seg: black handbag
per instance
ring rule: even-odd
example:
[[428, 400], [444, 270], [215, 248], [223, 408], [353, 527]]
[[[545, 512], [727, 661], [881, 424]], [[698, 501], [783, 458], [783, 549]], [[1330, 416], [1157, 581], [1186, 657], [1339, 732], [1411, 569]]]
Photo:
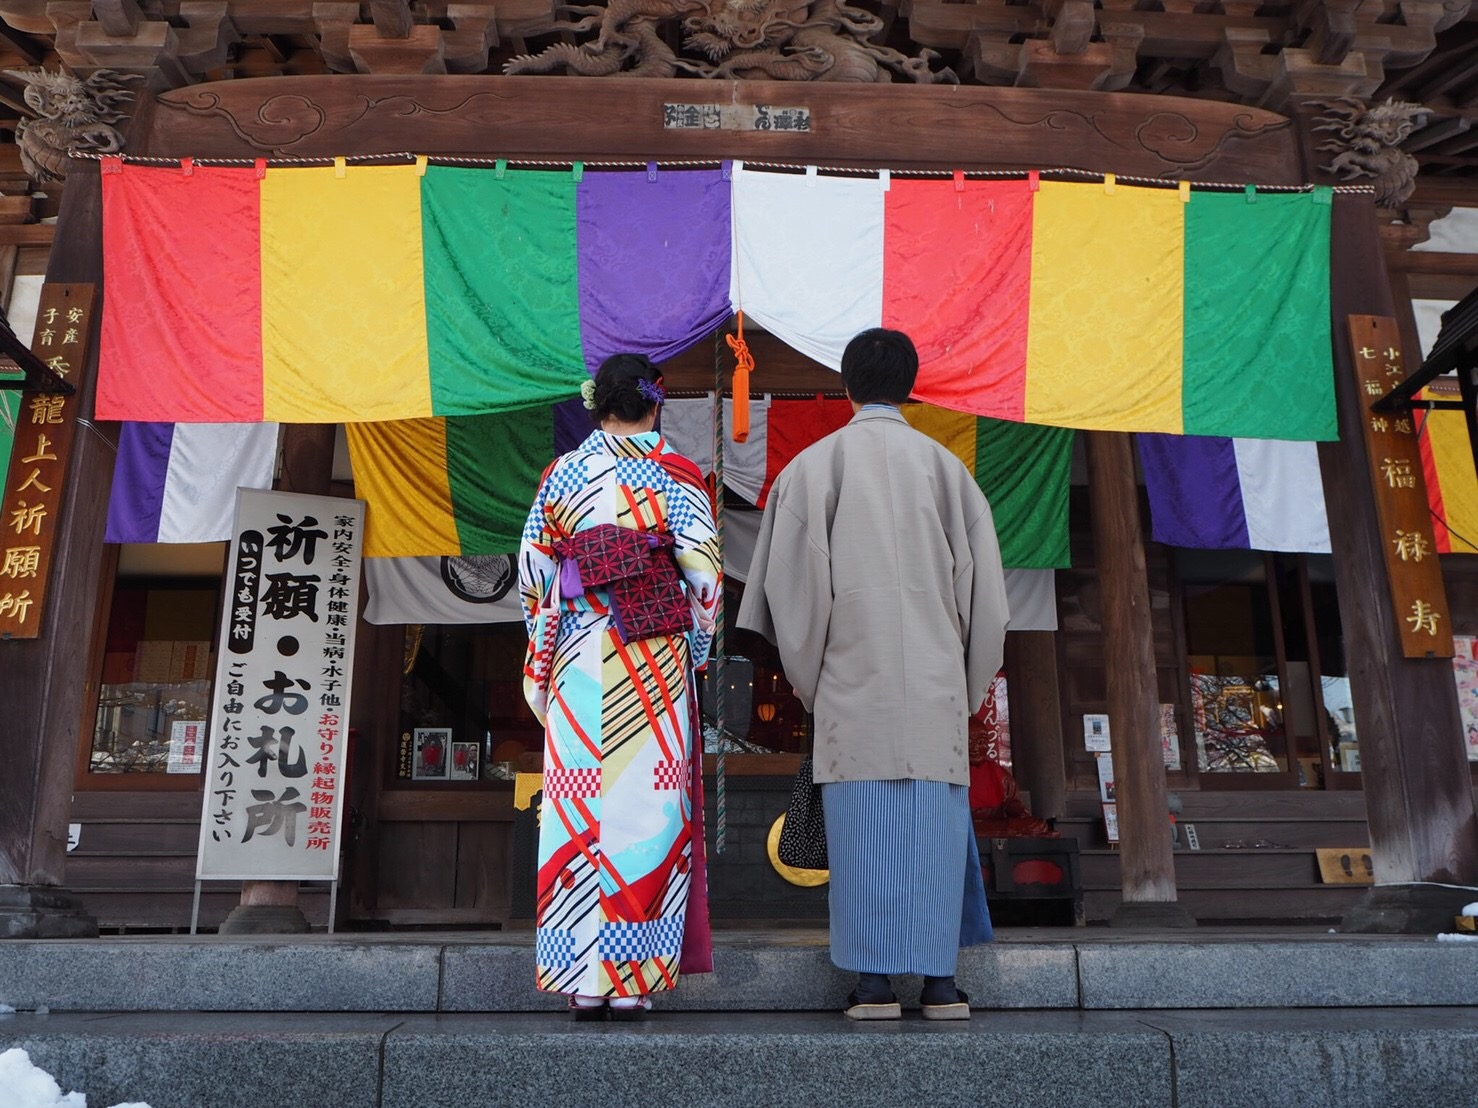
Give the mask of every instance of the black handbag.
[[828, 858], [821, 790], [814, 782], [812, 757], [808, 755], [802, 761], [796, 776], [790, 803], [783, 822], [777, 848], [777, 855], [783, 864], [799, 869], [824, 870], [828, 868]]

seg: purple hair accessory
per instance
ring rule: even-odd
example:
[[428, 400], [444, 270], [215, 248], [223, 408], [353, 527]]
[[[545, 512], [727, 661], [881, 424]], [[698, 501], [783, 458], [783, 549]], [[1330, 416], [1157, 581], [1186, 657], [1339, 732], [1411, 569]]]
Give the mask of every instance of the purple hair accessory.
[[639, 394], [650, 403], [657, 405], [663, 404], [665, 400], [665, 389], [660, 382], [649, 381], [643, 378], [638, 378], [636, 384]]

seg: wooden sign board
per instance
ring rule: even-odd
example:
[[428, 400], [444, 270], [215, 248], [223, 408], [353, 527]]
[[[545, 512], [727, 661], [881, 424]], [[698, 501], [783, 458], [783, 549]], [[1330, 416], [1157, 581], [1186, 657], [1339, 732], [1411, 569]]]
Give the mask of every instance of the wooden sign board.
[[[19, 410], [0, 516], [0, 638], [33, 639], [39, 636], [55, 539], [80, 401], [78, 395], [26, 393]], [[31, 350], [55, 372], [75, 385], [84, 368], [90, 348], [96, 290], [94, 285], [48, 283], [43, 286]]]
[[1413, 658], [1454, 656], [1452, 625], [1432, 529], [1418, 440], [1411, 413], [1380, 413], [1369, 411], [1370, 405], [1386, 394], [1408, 375], [1397, 324], [1392, 317], [1353, 315], [1347, 318], [1363, 415], [1362, 426], [1393, 605], [1404, 657]]
[[1329, 884], [1374, 885], [1373, 859], [1369, 848], [1337, 848], [1317, 848], [1316, 852], [1322, 883]]

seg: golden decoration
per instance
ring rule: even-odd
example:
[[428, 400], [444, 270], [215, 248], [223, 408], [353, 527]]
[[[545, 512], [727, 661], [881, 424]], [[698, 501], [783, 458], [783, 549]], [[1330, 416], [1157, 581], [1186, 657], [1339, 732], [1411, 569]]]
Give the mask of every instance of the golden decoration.
[[783, 879], [794, 885], [802, 887], [814, 887], [826, 884], [829, 880], [829, 870], [803, 869], [789, 866], [781, 861], [778, 854], [778, 848], [781, 830], [785, 820], [784, 812], [773, 823], [768, 835], [767, 844], [767, 853], [772, 866]]

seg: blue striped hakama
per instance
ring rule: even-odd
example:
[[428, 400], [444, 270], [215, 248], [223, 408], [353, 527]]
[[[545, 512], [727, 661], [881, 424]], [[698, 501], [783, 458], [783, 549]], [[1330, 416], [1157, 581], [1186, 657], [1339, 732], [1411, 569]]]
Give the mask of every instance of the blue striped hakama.
[[960, 948], [992, 940], [993, 934], [986, 904], [980, 860], [970, 815], [967, 786], [932, 781], [892, 780], [827, 783], [821, 786], [830, 870], [830, 936], [832, 961], [841, 969], [857, 972], [952, 977]]

